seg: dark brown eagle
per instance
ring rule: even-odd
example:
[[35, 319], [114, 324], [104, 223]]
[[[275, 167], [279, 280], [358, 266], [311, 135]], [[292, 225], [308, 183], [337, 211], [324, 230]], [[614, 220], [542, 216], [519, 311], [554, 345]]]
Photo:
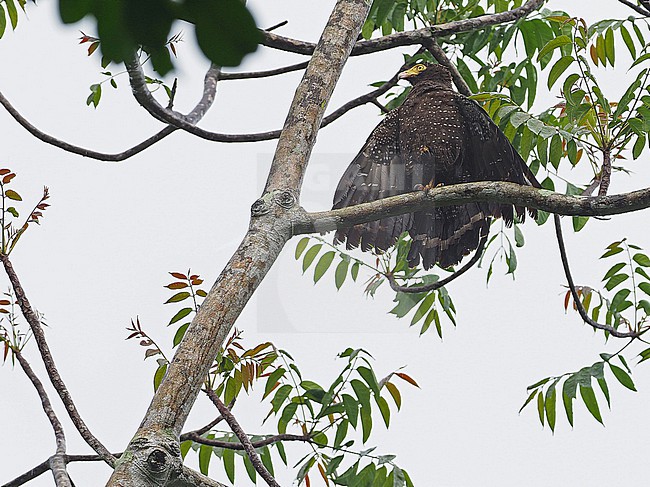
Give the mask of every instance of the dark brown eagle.
[[[525, 174], [525, 163], [504, 134], [478, 104], [453, 90], [449, 69], [437, 64], [417, 64], [398, 75], [412, 84], [413, 88], [401, 106], [389, 112], [371, 134], [362, 149], [342, 176], [334, 196], [334, 209], [341, 208], [430, 187], [476, 181], [506, 181], [531, 185]], [[522, 222], [525, 217], [525, 208], [493, 203], [470, 203], [465, 205], [442, 207], [383, 219], [336, 231], [335, 242], [346, 242], [348, 249], [360, 246], [364, 251], [374, 248], [379, 251], [386, 251], [404, 231], [408, 231], [412, 240], [408, 261], [413, 268], [421, 262], [426, 270], [437, 264], [444, 268], [457, 264], [466, 255], [477, 248], [481, 237], [488, 234], [489, 218], [503, 218], [508, 226], [512, 225], [516, 214]], [[532, 217], [536, 216], [536, 210], [529, 210]]]

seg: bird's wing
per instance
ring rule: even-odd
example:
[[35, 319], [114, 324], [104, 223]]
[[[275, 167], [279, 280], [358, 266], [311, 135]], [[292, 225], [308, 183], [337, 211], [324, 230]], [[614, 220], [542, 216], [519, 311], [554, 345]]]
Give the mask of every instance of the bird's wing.
[[[464, 171], [471, 181], [507, 181], [525, 185], [535, 184], [534, 177], [527, 168], [526, 164], [505, 135], [478, 103], [459, 94], [456, 94], [456, 101], [465, 124], [466, 140], [464, 145], [461, 163]], [[514, 213], [512, 206], [508, 205], [489, 204], [489, 214], [496, 217], [502, 217], [508, 225], [513, 223], [515, 213], [523, 220], [525, 216], [525, 209], [517, 206]], [[528, 210], [532, 217], [536, 217], [536, 210]]]
[[[334, 195], [333, 208], [336, 209], [372, 201], [410, 191], [406, 186], [406, 176], [404, 163], [400, 157], [399, 144], [399, 128], [398, 111], [393, 109], [372, 132], [361, 150], [351, 163], [341, 178]], [[364, 251], [374, 247], [379, 250], [387, 250], [403, 232], [409, 229], [411, 215], [402, 215], [372, 222], [337, 231], [335, 237], [335, 242], [346, 242], [349, 249], [360, 245]]]

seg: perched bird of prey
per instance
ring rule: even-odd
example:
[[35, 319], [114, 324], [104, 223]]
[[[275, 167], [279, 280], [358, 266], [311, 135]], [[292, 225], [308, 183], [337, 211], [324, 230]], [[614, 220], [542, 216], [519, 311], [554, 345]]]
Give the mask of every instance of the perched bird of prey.
[[[417, 64], [398, 75], [411, 83], [413, 88], [401, 106], [391, 111], [372, 132], [362, 149], [342, 176], [334, 196], [334, 209], [341, 208], [430, 187], [476, 181], [508, 181], [522, 184], [531, 184], [524, 173], [525, 163], [504, 134], [478, 104], [453, 90], [451, 74], [444, 66], [436, 64]], [[348, 249], [360, 246], [365, 251], [374, 248], [379, 251], [386, 251], [404, 231], [408, 231], [412, 240], [408, 261], [412, 268], [421, 262], [426, 270], [437, 264], [444, 268], [457, 264], [466, 255], [477, 248], [481, 237], [488, 234], [489, 218], [503, 218], [507, 225], [512, 225], [516, 214], [523, 222], [525, 215], [525, 208], [493, 203], [470, 203], [465, 205], [436, 208], [388, 218], [336, 231], [335, 242], [346, 242]], [[529, 210], [532, 217], [536, 216], [536, 210]]]

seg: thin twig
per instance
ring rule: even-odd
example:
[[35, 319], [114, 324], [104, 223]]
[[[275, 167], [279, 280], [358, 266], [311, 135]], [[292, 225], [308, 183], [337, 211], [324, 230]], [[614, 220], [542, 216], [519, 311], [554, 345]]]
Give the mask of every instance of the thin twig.
[[[18, 487], [38, 477], [44, 473], [50, 470], [50, 459], [47, 459], [23, 474], [7, 483], [2, 485], [1, 487]], [[63, 455], [63, 461], [67, 464], [77, 462], [91, 462], [104, 461], [104, 459], [98, 455]], [[117, 458], [121, 457], [121, 453], [112, 453]]]
[[68, 390], [59, 373], [46, 340], [45, 335], [38, 316], [34, 312], [10, 260], [8, 256], [0, 253], [0, 258], [11, 283], [18, 304], [31, 329], [50, 380], [65, 406], [70, 418], [82, 437], [96, 453], [100, 455], [108, 465], [114, 466], [115, 458], [91, 432], [81, 417]]
[[578, 295], [570, 270], [565, 246], [562, 234], [560, 215], [554, 215], [556, 234], [563, 267], [569, 288], [575, 305], [577, 310], [584, 322], [596, 329], [600, 329], [609, 333], [613, 336], [619, 338], [635, 338], [640, 336], [648, 330], [648, 328], [642, 329], [638, 331], [622, 332], [609, 325], [598, 323], [589, 316], [582, 303]]
[[483, 236], [482, 236], [478, 246], [472, 258], [461, 268], [446, 278], [427, 285], [409, 287], [400, 285], [396, 281], [394, 275], [390, 273], [385, 274], [386, 277], [392, 289], [397, 292], [408, 293], [421, 293], [436, 290], [445, 286], [472, 268], [481, 258], [489, 233], [489, 229], [487, 233]]
[[226, 80], [249, 79], [269, 77], [279, 75], [304, 69], [307, 67], [308, 62], [303, 62], [279, 68], [268, 70], [252, 72], [230, 73], [222, 73], [219, 80]]
[[56, 443], [56, 451], [54, 455], [48, 459], [48, 465], [54, 477], [56, 487], [71, 487], [71, 483], [66, 468], [66, 464], [64, 460], [66, 453], [66, 442], [64, 430], [53, 408], [46, 391], [42, 383], [20, 351], [16, 349], [12, 349], [13, 354], [17, 359], [21, 367], [34, 386], [40, 398], [43, 409], [53, 429]]
[[206, 392], [208, 396], [216, 406], [222, 416], [241, 443], [243, 448], [255, 469], [270, 487], [280, 487], [275, 479], [265, 467], [262, 462], [250, 440], [230, 411], [213, 390], [209, 389]]
[[[190, 440], [197, 443], [209, 446], [235, 450], [241, 451], [247, 449], [241, 442], [232, 442], [220, 440], [205, 438], [193, 432], [190, 432], [183, 435], [185, 440]], [[294, 441], [311, 442], [311, 437], [307, 435], [279, 434], [277, 435], [269, 436], [261, 440], [255, 441], [251, 441], [251, 445], [255, 449], [259, 448], [283, 441]]]

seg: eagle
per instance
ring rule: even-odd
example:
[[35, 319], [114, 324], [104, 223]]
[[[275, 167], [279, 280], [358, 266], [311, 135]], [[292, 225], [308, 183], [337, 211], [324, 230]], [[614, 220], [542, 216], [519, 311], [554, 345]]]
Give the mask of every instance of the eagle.
[[[412, 88], [402, 105], [389, 112], [372, 132], [361, 150], [344, 173], [335, 192], [333, 208], [337, 209], [436, 186], [478, 181], [506, 181], [533, 186], [536, 182], [525, 163], [505, 135], [478, 103], [453, 90], [450, 70], [439, 64], [418, 63], [397, 76], [410, 82]], [[345, 242], [348, 249], [359, 247], [363, 250], [385, 251], [392, 246], [403, 232], [408, 232], [412, 239], [407, 261], [412, 268], [421, 264], [426, 270], [437, 264], [443, 268], [452, 267], [478, 247], [480, 239], [488, 234], [491, 218], [502, 218], [508, 226], [525, 219], [526, 208], [503, 204], [478, 202], [454, 206], [440, 207], [382, 219], [339, 230], [335, 233], [334, 243]], [[529, 214], [536, 218], [536, 210], [530, 209]]]

